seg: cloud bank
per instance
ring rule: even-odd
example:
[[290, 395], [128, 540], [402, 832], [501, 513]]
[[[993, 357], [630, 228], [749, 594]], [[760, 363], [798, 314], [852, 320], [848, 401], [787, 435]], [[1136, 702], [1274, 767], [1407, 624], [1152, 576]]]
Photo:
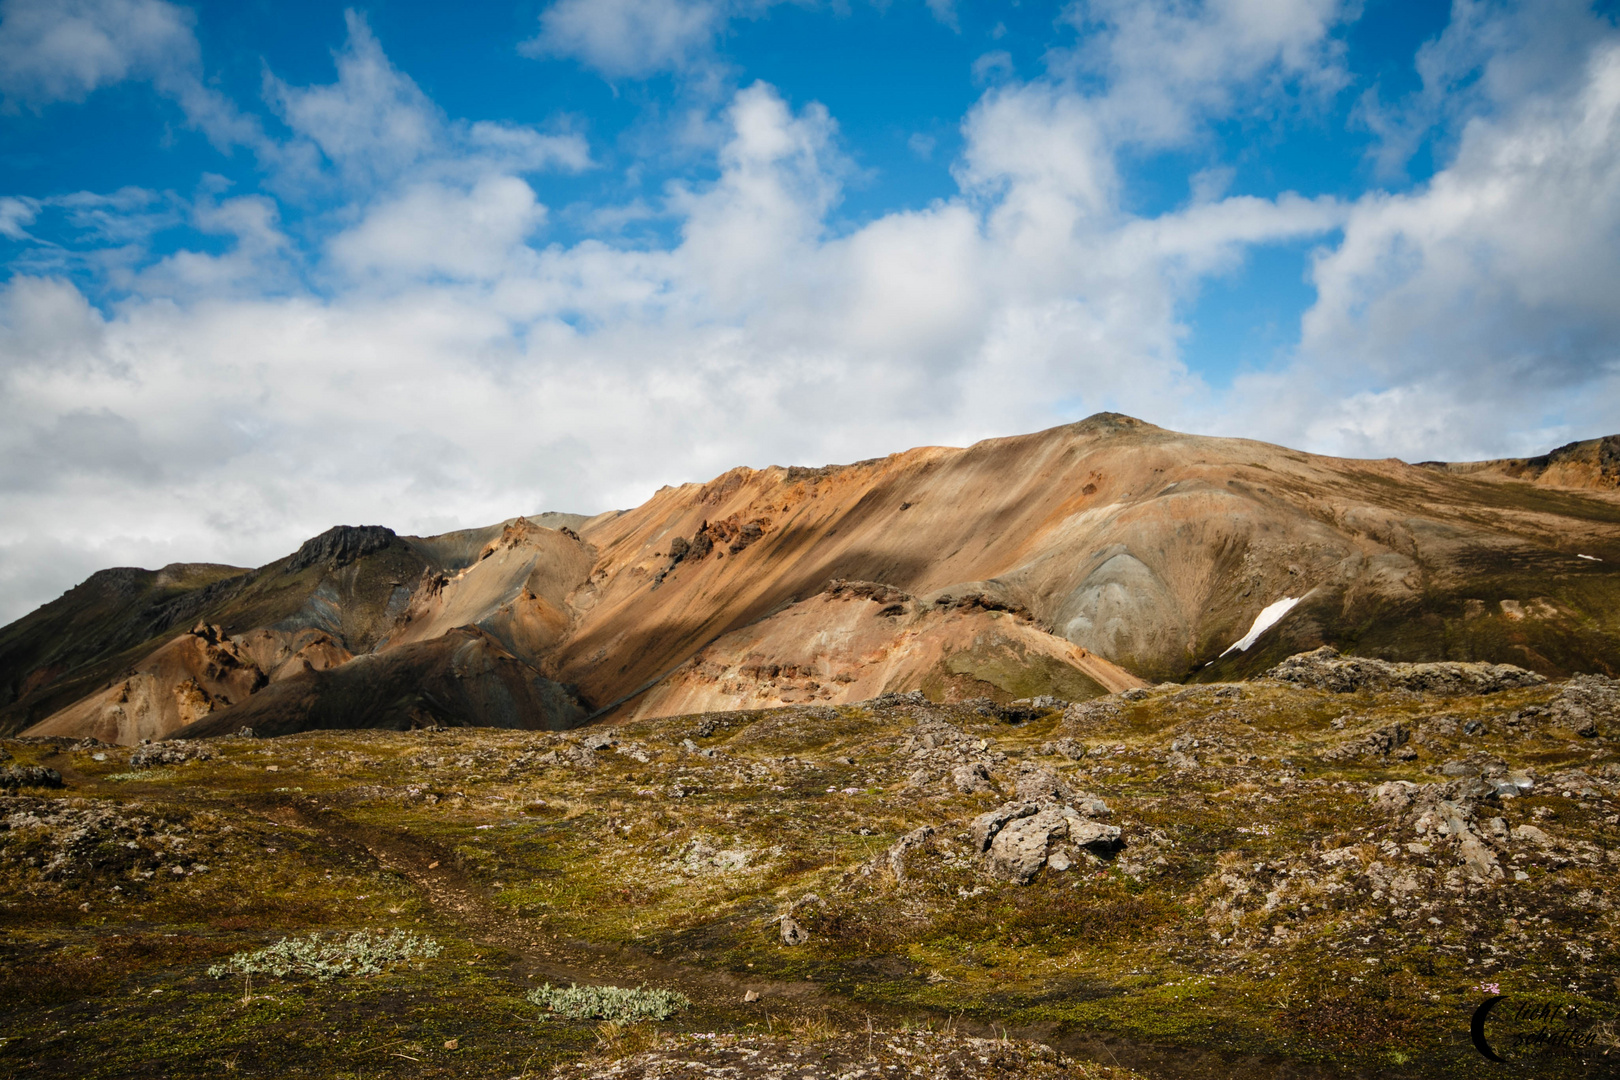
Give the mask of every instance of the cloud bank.
[[[0, 57], [29, 55], [0, 82], [13, 109], [77, 100], [114, 81], [147, 80], [214, 139], [252, 147], [264, 176], [263, 191], [0, 196], [0, 234], [25, 247], [0, 294], [0, 616], [10, 620], [102, 565], [206, 559], [256, 565], [337, 521], [434, 532], [547, 508], [590, 512], [638, 503], [661, 484], [706, 478], [734, 464], [820, 463], [1032, 430], [1112, 407], [1169, 426], [1266, 438], [1325, 452], [1455, 458], [1529, 450], [1620, 425], [1620, 327], [1611, 287], [1620, 277], [1620, 41], [1612, 25], [1569, 3], [1539, 33], [1561, 35], [1561, 51], [1507, 32], [1519, 9], [1460, 6], [1440, 69], [1472, 71], [1467, 107], [1448, 115], [1425, 90], [1388, 110], [1387, 158], [1423, 124], [1456, 132], [1447, 162], [1420, 186], [1356, 197], [1232, 195], [1198, 180], [1184, 204], [1154, 214], [1133, 209], [1124, 177], [1132, 156], [1197, 145], [1215, 122], [1315, 110], [1347, 83], [1337, 30], [1355, 12], [1334, 0], [1073, 5], [1063, 21], [1080, 32], [1034, 78], [1000, 78], [963, 117], [954, 196], [848, 227], [836, 215], [855, 169], [829, 111], [758, 81], [731, 86], [717, 100], [712, 178], [667, 184], [654, 207], [594, 207], [668, 222], [668, 241], [560, 240], [536, 186], [545, 175], [588, 175], [600, 166], [584, 136], [446, 115], [387, 55], [362, 18], [351, 13], [331, 84], [297, 85], [266, 76], [276, 134], [205, 87], [187, 13], [157, 0], [43, 5], [11, 0], [0, 6]], [[1316, 244], [1309, 275], [1317, 293], [1287, 362], [1215, 390], [1183, 361], [1187, 312], [1202, 288], [1262, 245]], [[702, 66], [733, 7], [673, 0], [562, 1], [547, 9], [528, 53], [575, 58], [616, 79]], [[178, 220], [216, 243], [152, 255], [150, 236]], [[77, 249], [31, 241], [49, 214], [80, 223]], [[297, 237], [282, 219], [301, 207]]]

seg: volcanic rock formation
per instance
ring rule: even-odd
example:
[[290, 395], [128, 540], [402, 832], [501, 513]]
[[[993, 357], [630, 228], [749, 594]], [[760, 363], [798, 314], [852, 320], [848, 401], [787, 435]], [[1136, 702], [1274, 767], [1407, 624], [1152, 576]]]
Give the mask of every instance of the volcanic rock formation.
[[[1547, 676], [1620, 672], [1620, 490], [1609, 484], [1615, 437], [1567, 446], [1539, 460], [1437, 466], [1321, 457], [1256, 442], [1183, 435], [1112, 413], [1074, 424], [961, 448], [926, 447], [841, 467], [734, 469], [709, 482], [662, 489], [639, 508], [589, 517], [551, 514], [435, 537], [402, 537], [380, 526], [337, 527], [257, 571], [204, 565], [106, 571], [0, 632], [0, 728], [133, 741], [174, 732], [289, 731], [309, 726], [491, 725], [560, 728], [584, 721], [800, 703], [834, 705], [917, 689], [933, 700], [1053, 698], [1077, 701], [1164, 680], [1213, 681], [1259, 675], [1289, 655], [1323, 647], [1384, 660], [1511, 663]], [[212, 640], [181, 633], [201, 618]]]

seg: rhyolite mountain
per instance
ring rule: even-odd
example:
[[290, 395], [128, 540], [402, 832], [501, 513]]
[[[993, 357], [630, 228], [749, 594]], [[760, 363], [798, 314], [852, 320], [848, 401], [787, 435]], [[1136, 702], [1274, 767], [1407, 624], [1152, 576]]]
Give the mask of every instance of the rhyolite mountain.
[[[1079, 423], [962, 448], [926, 447], [841, 467], [734, 469], [708, 482], [661, 489], [641, 507], [589, 517], [550, 513], [435, 537], [400, 536], [382, 526], [336, 527], [258, 570], [206, 564], [103, 571], [0, 632], [0, 732], [85, 737], [127, 743], [173, 735], [444, 725], [566, 728], [586, 721], [864, 699], [916, 689], [934, 699], [1096, 696], [1149, 682], [1250, 677], [1291, 654], [1329, 644], [1345, 652], [1397, 660], [1482, 660], [1520, 665], [1550, 676], [1620, 672], [1620, 436], [1574, 444], [1538, 458], [1456, 464], [1327, 458], [1257, 442], [1181, 434], [1113, 413]], [[1269, 604], [1298, 601], [1246, 649], [1231, 650]]]

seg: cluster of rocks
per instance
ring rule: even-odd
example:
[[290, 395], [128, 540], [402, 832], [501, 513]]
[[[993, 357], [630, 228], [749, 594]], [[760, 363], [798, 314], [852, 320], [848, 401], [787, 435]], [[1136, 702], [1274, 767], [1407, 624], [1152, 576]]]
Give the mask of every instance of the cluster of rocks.
[[171, 740], [144, 744], [131, 753], [127, 763], [133, 768], [149, 768], [180, 764], [190, 761], [208, 761], [215, 756], [203, 740]]
[[1006, 703], [998, 703], [989, 698], [974, 698], [962, 702], [962, 706], [978, 714], [1011, 724], [1021, 724], [1041, 717], [1050, 712], [1067, 709], [1069, 702], [1052, 696], [1038, 696], [1030, 698], [1019, 699]]
[[[738, 843], [730, 847], [721, 847], [718, 842], [700, 835], [678, 848], [673, 857], [664, 863], [664, 870], [686, 877], [700, 877], [744, 871], [754, 866], [760, 854]], [[764, 853], [769, 856], [775, 851]]]
[[1071, 869], [1074, 854], [1083, 849], [1101, 856], [1111, 856], [1122, 846], [1120, 827], [1093, 822], [1072, 807], [1056, 803], [1013, 802], [975, 818], [972, 831], [977, 850], [986, 855], [988, 869], [993, 875], [1027, 885], [1044, 866], [1059, 872]]
[[[1500, 846], [1511, 834], [1501, 816], [1484, 817], [1480, 807], [1529, 792], [1536, 785], [1532, 774], [1511, 771], [1498, 759], [1487, 759], [1483, 765], [1465, 761], [1449, 762], [1441, 771], [1455, 778], [1445, 782], [1420, 785], [1400, 780], [1384, 782], [1373, 790], [1374, 805], [1394, 815], [1418, 837], [1418, 842], [1445, 842], [1450, 843], [1467, 875], [1479, 883], [1505, 877], [1493, 845]], [[1545, 839], [1545, 834], [1533, 826], [1519, 826], [1518, 839]]]
[[162, 869], [179, 876], [209, 870], [196, 858], [187, 837], [171, 823], [157, 821], [142, 811], [140, 803], [117, 806], [77, 799], [43, 799], [16, 797], [0, 799], [0, 865], [9, 864], [37, 874], [42, 881], [70, 884], [109, 879], [148, 880]]
[[836, 599], [865, 599], [882, 605], [877, 615], [891, 617], [904, 614], [913, 599], [911, 595], [888, 584], [863, 580], [831, 579], [822, 590], [828, 601]]
[[[724, 1077], [733, 1080], [865, 1080], [923, 1074], [955, 1080], [1000, 1080], [1005, 1077], [1047, 1078], [1115, 1075], [1114, 1071], [1101, 1066], [1079, 1065], [1047, 1046], [1005, 1038], [973, 1038], [951, 1031], [910, 1030], [903, 1032], [867, 1032], [831, 1034], [822, 1037], [721, 1034], [711, 1033], [667, 1037], [656, 1047], [614, 1059], [590, 1059], [558, 1066], [553, 1075], [558, 1078], [589, 1077], [599, 1080], [652, 1080], [669, 1077]], [[761, 1001], [761, 994], [751, 989], [742, 997], [745, 1002]]]
[[900, 748], [910, 772], [908, 782], [912, 788], [922, 789], [949, 775], [952, 788], [963, 795], [995, 791], [991, 770], [1006, 762], [1006, 755], [988, 740], [971, 736], [958, 727], [933, 717], [925, 717], [908, 733]]
[[0, 767], [0, 790], [16, 790], [23, 787], [61, 788], [63, 784], [61, 774], [55, 769], [34, 765]]
[[1072, 789], [1060, 776], [1044, 766], [1026, 761], [1020, 766], [1015, 799], [974, 818], [969, 831], [974, 851], [986, 857], [988, 870], [997, 877], [1027, 885], [1044, 866], [1059, 872], [1069, 869], [1081, 850], [1107, 858], [1123, 847], [1121, 828], [1096, 821], [1111, 815], [1110, 809], [1102, 800]]
[[1577, 675], [1567, 681], [1550, 706], [1550, 715], [1555, 723], [1572, 731], [1581, 737], [1594, 738], [1607, 735], [1612, 737], [1620, 727], [1620, 681], [1600, 675]]
[[1292, 656], [1265, 673], [1264, 677], [1343, 694], [1366, 690], [1401, 690], [1444, 695], [1487, 694], [1546, 683], [1544, 676], [1512, 665], [1466, 662], [1400, 663], [1365, 657], [1343, 656], [1330, 645]]
[[[1111, 727], [1123, 717], [1124, 711], [1122, 701], [1127, 700], [1126, 695], [1120, 694], [1071, 704], [1064, 710], [1063, 725], [1065, 729], [1080, 732]], [[1127, 694], [1136, 692], [1127, 690]]]
[[1326, 750], [1320, 756], [1322, 760], [1329, 762], [1344, 762], [1369, 757], [1395, 757], [1400, 760], [1415, 760], [1418, 752], [1409, 745], [1412, 735], [1411, 729], [1400, 723], [1394, 723]]
[[876, 709], [906, 707], [926, 707], [931, 704], [921, 690], [902, 693], [896, 692], [886, 693], [858, 704], [871, 709]]

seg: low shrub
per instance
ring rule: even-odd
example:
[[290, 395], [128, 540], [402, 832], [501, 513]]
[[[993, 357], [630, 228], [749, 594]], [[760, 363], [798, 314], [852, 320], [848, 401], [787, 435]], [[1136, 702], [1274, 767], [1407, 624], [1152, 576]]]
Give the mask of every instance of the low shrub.
[[573, 985], [565, 989], [547, 984], [531, 992], [527, 997], [531, 1003], [546, 1009], [550, 1015], [565, 1019], [595, 1019], [623, 1023], [665, 1019], [677, 1011], [691, 1006], [691, 1001], [679, 992], [661, 989], [577, 986]]
[[437, 957], [443, 949], [434, 939], [418, 937], [399, 929], [386, 935], [361, 930], [342, 937], [323, 938], [319, 932], [305, 938], [286, 938], [264, 949], [234, 954], [223, 963], [210, 967], [208, 973], [217, 979], [235, 974], [272, 976], [307, 975], [326, 980], [342, 976], [368, 976], [381, 974], [388, 965], [419, 957]]

